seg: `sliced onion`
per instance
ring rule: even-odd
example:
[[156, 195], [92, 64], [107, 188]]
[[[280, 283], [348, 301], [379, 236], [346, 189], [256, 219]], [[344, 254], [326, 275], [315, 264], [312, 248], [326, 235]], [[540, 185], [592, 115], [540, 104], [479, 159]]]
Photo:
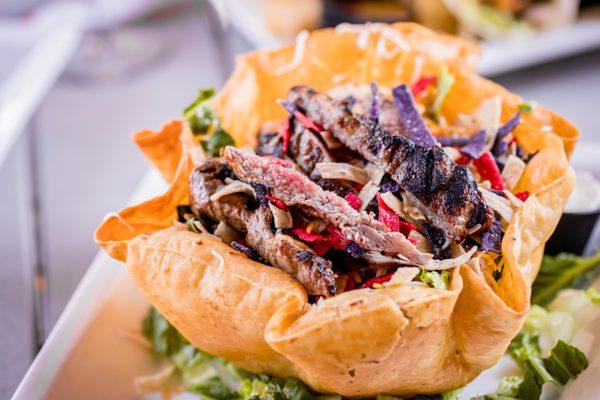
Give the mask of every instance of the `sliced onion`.
[[384, 255], [379, 252], [375, 251], [368, 251], [363, 254], [362, 258], [369, 263], [376, 264], [388, 264], [391, 266], [396, 266], [398, 267], [406, 265], [406, 262], [398, 258]]
[[408, 284], [410, 282], [419, 274], [420, 270], [418, 267], [400, 267], [394, 273], [389, 281], [384, 283], [384, 287]]
[[415, 230], [411, 230], [408, 236], [408, 240], [414, 241], [415, 245], [416, 248], [420, 251], [424, 253], [430, 253], [431, 251], [429, 242], [426, 237], [417, 231]]
[[275, 228], [280, 229], [288, 229], [293, 227], [293, 221], [291, 213], [288, 211], [283, 210], [279, 208], [270, 202], [268, 203], [269, 207], [273, 215]]
[[506, 184], [506, 186], [509, 190], [513, 190], [516, 186], [521, 178], [526, 166], [525, 162], [519, 158], [513, 155], [509, 155], [506, 160], [505, 165], [502, 171], [502, 177]]
[[387, 206], [399, 215], [403, 215], [403, 205], [401, 201], [391, 192], [385, 192], [380, 194], [381, 198]]
[[320, 135], [323, 140], [329, 149], [336, 149], [344, 146], [343, 145], [331, 132], [325, 130], [320, 132]]
[[507, 197], [513, 207], [517, 208], [521, 207], [524, 203], [522, 200], [517, 197], [511, 192], [510, 191], [505, 189], [503, 192]]
[[497, 195], [494, 193], [483, 188], [479, 187], [479, 190], [482, 194], [487, 204], [503, 218], [506, 222], [510, 222], [514, 214], [509, 200]]
[[225, 243], [229, 245], [232, 241], [238, 240], [241, 236], [241, 233], [222, 221], [217, 225], [217, 227], [214, 232], [214, 235], [220, 238]]
[[237, 193], [243, 193], [253, 197], [256, 197], [255, 193], [253, 189], [250, 185], [240, 181], [236, 180], [222, 187], [216, 192], [210, 196], [210, 200], [213, 201], [219, 200], [221, 197], [232, 194]]
[[433, 259], [429, 261], [427, 265], [422, 268], [430, 270], [443, 270], [452, 268], [457, 267], [469, 261], [473, 255], [477, 250], [477, 246], [473, 246], [469, 251], [457, 257], [449, 259], [441, 260], [437, 260]]
[[371, 181], [375, 184], [378, 185], [380, 184], [382, 179], [385, 174], [385, 170], [381, 167], [373, 163], [368, 163], [365, 168], [365, 169], [369, 176]]
[[349, 164], [343, 163], [324, 162], [322, 163], [317, 163], [316, 167], [319, 171], [322, 177], [326, 179], [342, 179], [358, 183], [362, 185], [366, 184], [369, 180], [369, 174], [363, 169]]
[[365, 211], [371, 201], [379, 191], [380, 187], [370, 181], [369, 181], [361, 190], [358, 196], [361, 201], [361, 206], [359, 211]]

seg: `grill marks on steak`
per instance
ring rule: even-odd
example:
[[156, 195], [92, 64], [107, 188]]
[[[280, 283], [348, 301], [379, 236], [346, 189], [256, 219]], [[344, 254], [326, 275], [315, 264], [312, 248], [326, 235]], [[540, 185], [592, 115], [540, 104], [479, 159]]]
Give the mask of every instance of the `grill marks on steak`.
[[418, 207], [424, 212], [430, 223], [440, 229], [450, 238], [460, 241], [466, 237], [470, 228], [480, 223], [484, 231], [490, 227], [493, 217], [492, 212], [477, 189], [477, 184], [466, 167], [457, 165], [451, 161], [439, 146], [428, 148], [422, 147], [403, 137], [389, 132], [367, 120], [353, 115], [337, 101], [306, 86], [296, 86], [289, 91], [288, 100], [297, 105], [310, 118], [330, 132], [347, 146], [360, 154], [366, 159], [383, 167], [413, 199]]
[[319, 178], [320, 174], [316, 168], [316, 164], [320, 162], [336, 162], [328, 150], [315, 133], [306, 128], [301, 124], [297, 122], [293, 124], [293, 129], [291, 135], [288, 154], [295, 162], [299, 167], [303, 173], [314, 179]]
[[222, 161], [214, 159], [207, 162], [192, 172], [189, 183], [191, 208], [195, 215], [206, 215], [215, 220], [222, 221], [239, 231], [246, 232], [246, 242], [271, 264], [294, 276], [306, 289], [308, 294], [315, 295], [331, 296], [336, 294], [337, 288], [335, 280], [337, 276], [332, 270], [332, 265], [330, 261], [318, 256], [302, 243], [295, 240], [289, 236], [273, 232], [272, 212], [265, 206], [261, 206], [253, 212], [247, 205], [248, 197], [242, 194], [233, 194], [221, 197], [218, 201], [211, 201], [209, 197], [224, 185], [223, 179], [229, 175], [230, 170]]
[[320, 217], [340, 229], [343, 236], [359, 245], [366, 250], [381, 251], [391, 253], [400, 254], [415, 264], [424, 265], [430, 260], [431, 255], [422, 253], [402, 234], [398, 232], [391, 232], [387, 226], [376, 220], [366, 213], [356, 211], [343, 199], [332, 192], [324, 190], [301, 173], [293, 169], [272, 163], [268, 160], [250, 153], [229, 146], [224, 149], [224, 156], [228, 165], [239, 179], [248, 182], [259, 182], [267, 186], [273, 196], [282, 201], [288, 206], [297, 207], [309, 214]]

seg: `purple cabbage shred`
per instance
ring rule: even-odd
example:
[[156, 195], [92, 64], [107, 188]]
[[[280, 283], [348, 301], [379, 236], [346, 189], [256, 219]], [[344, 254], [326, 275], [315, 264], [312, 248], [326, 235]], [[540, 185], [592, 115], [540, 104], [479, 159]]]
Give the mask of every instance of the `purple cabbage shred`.
[[371, 94], [372, 96], [371, 101], [371, 105], [369, 117], [370, 120], [375, 123], [378, 123], [379, 117], [379, 99], [378, 86], [375, 82], [371, 82]]
[[359, 246], [356, 242], [352, 241], [348, 243], [344, 249], [344, 253], [345, 252], [354, 258], [359, 258], [363, 256], [365, 252], [363, 248]]
[[250, 185], [253, 189], [256, 195], [256, 199], [259, 204], [262, 205], [268, 205], [268, 198], [267, 200], [266, 196], [268, 193], [267, 187], [265, 185], [255, 182], [249, 182]]
[[498, 140], [494, 145], [492, 149], [492, 154], [497, 157], [499, 157], [506, 153], [508, 149], [509, 145], [509, 143], [503, 140]]
[[393, 98], [400, 117], [401, 124], [409, 139], [418, 145], [428, 148], [435, 146], [437, 142], [427, 127], [417, 109], [410, 89], [405, 83], [392, 89]]
[[380, 191], [381, 193], [390, 192], [397, 192], [400, 188], [400, 186], [397, 182], [392, 180], [387, 180], [389, 181], [383, 182], [380, 186]]
[[481, 130], [478, 132], [469, 139], [468, 143], [459, 150], [464, 154], [474, 159], [478, 159], [480, 157], [484, 150], [486, 142], [486, 130]]
[[501, 253], [501, 238], [502, 240], [501, 222], [499, 218], [495, 218], [490, 228], [482, 234], [481, 241], [481, 247], [484, 251], [488, 251], [497, 253]]
[[496, 142], [497, 142], [506, 136], [513, 131], [518, 126], [520, 122], [521, 116], [520, 112], [517, 112], [513, 117], [502, 126], [498, 129], [497, 135], [496, 138]]
[[450, 137], [438, 137], [437, 140], [442, 146], [461, 147], [465, 145], [469, 142], [469, 138], [461, 137], [456, 138]]

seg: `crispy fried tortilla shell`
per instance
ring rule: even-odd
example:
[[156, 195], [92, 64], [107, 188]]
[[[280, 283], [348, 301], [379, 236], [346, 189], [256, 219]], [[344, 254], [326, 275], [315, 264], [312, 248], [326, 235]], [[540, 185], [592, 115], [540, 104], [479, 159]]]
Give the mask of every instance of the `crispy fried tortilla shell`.
[[[541, 107], [524, 117], [515, 134], [526, 151], [537, 153], [528, 165], [516, 190], [528, 190], [532, 195], [516, 213], [508, 227], [502, 243], [502, 259], [483, 255], [452, 271], [449, 291], [410, 285], [349, 291], [311, 306], [303, 287], [283, 271], [254, 262], [208, 234], [196, 234], [174, 226], [177, 205], [188, 203], [187, 181], [193, 166], [190, 150], [197, 146], [186, 123], [174, 121], [158, 132], [143, 131], [135, 139], [172, 186], [164, 195], [126, 209], [104, 221], [96, 233], [96, 241], [112, 256], [125, 262], [131, 276], [152, 304], [196, 346], [217, 356], [224, 357], [251, 371], [300, 378], [317, 391], [340, 393], [345, 396], [372, 396], [379, 393], [406, 395], [443, 392], [460, 387], [497, 362], [519, 330], [529, 306], [530, 285], [540, 265], [544, 245], [555, 226], [575, 182], [566, 154], [572, 150], [579, 133], [569, 122]], [[409, 24], [369, 27], [368, 34], [354, 27], [336, 31], [331, 28], [311, 34], [300, 53], [292, 46], [273, 51], [254, 52], [240, 57], [232, 77], [212, 103], [224, 126], [240, 145], [253, 145], [261, 122], [283, 117], [285, 112], [275, 103], [295, 84], [306, 84], [325, 91], [341, 83], [361, 84], [375, 81], [391, 87], [401, 82], [413, 83], [422, 74], [437, 74], [444, 63], [457, 78], [442, 108], [442, 115], [450, 122], [460, 113], [473, 112], [486, 97], [501, 96], [504, 121], [514, 114], [521, 99], [497, 85], [475, 75], [471, 60], [477, 53], [469, 44]]]

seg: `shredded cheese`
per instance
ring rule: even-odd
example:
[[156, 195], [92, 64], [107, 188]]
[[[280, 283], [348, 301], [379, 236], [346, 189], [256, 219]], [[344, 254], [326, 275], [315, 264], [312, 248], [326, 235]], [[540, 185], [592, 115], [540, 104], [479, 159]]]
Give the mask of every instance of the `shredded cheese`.
[[438, 260], [432, 259], [428, 263], [424, 268], [428, 270], [443, 270], [452, 268], [457, 267], [469, 261], [474, 253], [477, 251], [477, 246], [473, 246], [469, 251], [457, 257], [449, 259], [442, 260]]
[[276, 69], [275, 74], [280, 75], [286, 74], [299, 67], [304, 57], [304, 52], [307, 40], [309, 36], [308, 31], [304, 30], [297, 35], [294, 50], [294, 54], [292, 60], [287, 64], [285, 64]]
[[220, 254], [216, 251], [213, 249], [211, 249], [211, 253], [219, 262], [219, 267], [217, 268], [222, 269], [224, 266], [224, 259], [221, 254]]

